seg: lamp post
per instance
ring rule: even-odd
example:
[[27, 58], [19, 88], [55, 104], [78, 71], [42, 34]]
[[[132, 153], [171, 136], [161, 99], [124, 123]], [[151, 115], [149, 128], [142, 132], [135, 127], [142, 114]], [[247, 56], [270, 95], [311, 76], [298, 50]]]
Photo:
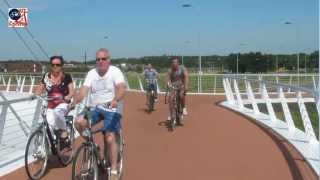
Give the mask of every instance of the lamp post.
[[[236, 72], [238, 76], [239, 70], [239, 54], [241, 53], [237, 53], [236, 58], [237, 63], [236, 64]], [[240, 42], [239, 47], [247, 45], [248, 44], [242, 43], [241, 44]]]
[[[184, 42], [184, 47], [186, 47], [188, 43], [189, 45], [190, 41], [189, 42], [188, 40]], [[181, 57], [182, 59], [182, 65], [184, 65], [184, 57], [183, 52]], [[183, 49], [184, 49], [184, 48], [183, 47]]]
[[[198, 44], [199, 48], [198, 46], [199, 50], [199, 54], [198, 63], [199, 61], [198, 65], [199, 63], [198, 72], [200, 74], [202, 74], [202, 63], [200, 49], [200, 32], [198, 32], [198, 42], [199, 46]], [[182, 8], [195, 8], [193, 5], [189, 4], [182, 4], [182, 6], [181, 4]]]
[[293, 24], [295, 23], [288, 21], [283, 24], [288, 25], [295, 25], [295, 29], [296, 41], [296, 47], [297, 45], [296, 50], [297, 62], [297, 66], [298, 82], [298, 86], [300, 83], [300, 78], [299, 74], [300, 75], [299, 63], [300, 59], [299, 61], [300, 56], [299, 58], [298, 41], [298, 28], [297, 24]]

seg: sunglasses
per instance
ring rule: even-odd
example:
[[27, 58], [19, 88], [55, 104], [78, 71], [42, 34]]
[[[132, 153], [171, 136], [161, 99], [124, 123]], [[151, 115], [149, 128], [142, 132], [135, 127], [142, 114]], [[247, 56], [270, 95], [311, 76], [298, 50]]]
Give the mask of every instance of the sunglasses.
[[59, 64], [51, 64], [52, 67], [61, 67], [63, 65]]
[[110, 58], [98, 58], [96, 59], [97, 63], [99, 61], [105, 61], [109, 59]]

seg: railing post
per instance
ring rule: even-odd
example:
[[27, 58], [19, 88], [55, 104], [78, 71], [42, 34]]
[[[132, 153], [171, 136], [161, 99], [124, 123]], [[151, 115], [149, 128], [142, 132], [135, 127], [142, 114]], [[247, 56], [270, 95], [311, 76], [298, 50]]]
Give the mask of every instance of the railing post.
[[199, 94], [200, 90], [200, 81], [199, 72], [197, 75], [197, 91]]
[[77, 85], [77, 79], [74, 79], [73, 81], [73, 85], [76, 89]]
[[1, 78], [2, 76], [2, 81], [4, 88], [6, 86], [6, 82], [4, 76], [2, 74]]
[[269, 97], [266, 87], [265, 83], [262, 83], [262, 98], [265, 100], [268, 112], [269, 116], [270, 114], [271, 121], [275, 122], [277, 118], [276, 117], [271, 101], [271, 99]]
[[285, 120], [288, 125], [290, 131], [294, 131], [295, 130], [295, 126], [293, 121], [292, 116], [290, 112], [290, 110], [287, 103], [285, 99], [285, 96], [283, 92], [283, 89], [280, 85], [279, 90], [279, 96], [281, 103], [285, 119]]
[[29, 90], [29, 94], [32, 94], [33, 93], [33, 89], [35, 82], [35, 77], [30, 76], [31, 84]]
[[229, 86], [228, 86], [226, 81], [228, 81], [228, 79], [227, 78], [223, 78], [223, 86], [225, 91], [226, 99], [227, 97], [227, 102], [230, 104], [234, 104], [234, 99], [230, 97], [233, 96], [231, 92], [230, 94], [230, 91]]
[[246, 89], [248, 98], [251, 102], [253, 108], [254, 114], [259, 114], [260, 112], [256, 102], [255, 97], [253, 93], [251, 85], [249, 81], [247, 80], [245, 80]]
[[[262, 85], [263, 84], [259, 83], [259, 93], [262, 94]], [[262, 76], [260, 75], [259, 74], [258, 79], [261, 83], [262, 79]]]
[[[291, 87], [292, 83], [292, 75], [290, 74], [289, 78], [290, 76], [289, 80], [289, 84]], [[287, 92], [290, 93], [291, 91], [291, 89], [289, 87]]]
[[229, 93], [232, 105], [233, 104], [235, 104], [235, 100], [233, 90], [231, 85], [231, 81], [230, 83], [231, 79], [230, 78], [230, 81], [228, 77], [226, 80], [226, 85], [228, 90], [229, 88]]
[[235, 79], [232, 81], [234, 82], [234, 86], [237, 99], [237, 103], [240, 109], [242, 109], [244, 107], [240, 92], [238, 87], [237, 80]]
[[6, 119], [8, 108], [8, 104], [6, 103], [2, 105], [2, 109], [0, 115], [0, 144], [1, 144], [4, 131], [4, 127], [5, 125]]
[[214, 95], [216, 95], [216, 85], [217, 75], [214, 75], [214, 93], [213, 91]]
[[156, 80], [157, 88], [157, 92], [160, 93], [161, 92], [159, 84], [158, 85], [158, 80]]
[[137, 76], [138, 78], [138, 80], [141, 92], [142, 91], [144, 91], [143, 85], [139, 76]]
[[315, 143], [317, 141], [312, 125], [307, 111], [303, 100], [302, 98], [301, 91], [298, 91], [297, 94], [297, 101], [301, 116], [305, 130], [305, 132], [309, 138], [309, 143]]
[[17, 82], [16, 87], [16, 92], [18, 92], [20, 88], [21, 80], [21, 76], [20, 75], [18, 76], [17, 74], [16, 79]]
[[10, 76], [7, 84], [7, 86], [6, 91], [9, 92], [10, 90], [11, 81], [11, 77]]
[[83, 82], [82, 80], [79, 80], [78, 85], [74, 88], [78, 88], [78, 90], [81, 86]]
[[199, 86], [200, 92], [201, 94], [202, 92], [202, 72], [201, 71], [199, 77], [200, 83], [199, 81], [200, 84], [200, 88]]
[[315, 77], [313, 75], [312, 78], [314, 90], [317, 90], [317, 86], [315, 81]]
[[21, 94], [24, 90], [25, 78], [27, 77], [23, 76], [22, 82], [20, 88], [20, 89]]

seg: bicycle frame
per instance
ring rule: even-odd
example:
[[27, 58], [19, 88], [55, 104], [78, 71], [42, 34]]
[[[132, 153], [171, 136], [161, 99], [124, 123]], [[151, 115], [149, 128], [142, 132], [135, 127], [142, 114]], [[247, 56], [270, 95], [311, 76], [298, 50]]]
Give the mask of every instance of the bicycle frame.
[[[46, 103], [41, 106], [41, 114], [43, 121], [38, 129], [42, 129], [40, 130], [45, 133], [45, 136], [48, 142], [49, 147], [54, 155], [56, 154], [55, 140], [54, 135], [50, 130], [50, 128], [47, 119], [47, 109], [48, 111], [47, 101], [42, 98], [40, 98], [44, 101], [46, 101]], [[41, 142], [44, 143], [46, 142]]]
[[[108, 166], [106, 166], [102, 163], [103, 158], [107, 160], [108, 158], [108, 149], [107, 144], [104, 140], [104, 156], [106, 157], [101, 157], [100, 152], [99, 154], [100, 146], [95, 143], [94, 138], [94, 134], [101, 132], [103, 131], [101, 129], [93, 132], [92, 127], [91, 118], [88, 118], [87, 120], [88, 124], [88, 128], [85, 130], [84, 131], [86, 132], [83, 132], [85, 135], [87, 137], [85, 142], [83, 142], [84, 145], [90, 147], [91, 150], [94, 154], [98, 162], [98, 164], [102, 165], [103, 169], [106, 170], [107, 170]], [[119, 137], [121, 137], [120, 132], [121, 134], [121, 129], [119, 133], [115, 133], [116, 138]], [[89, 107], [84, 107], [87, 108]]]
[[[181, 113], [182, 115], [181, 106], [181, 99], [180, 95], [181, 91], [179, 88], [172, 86], [169, 87], [168, 85], [167, 90], [165, 97], [165, 102], [167, 105], [167, 97], [169, 93], [172, 97], [171, 93], [175, 93], [172, 95], [174, 95], [173, 102], [170, 103], [173, 103], [175, 112], [175, 118], [173, 118], [171, 117], [172, 124], [172, 127], [173, 129], [178, 120], [180, 123]], [[169, 101], [171, 101], [171, 96], [170, 98], [169, 96]], [[170, 115], [171, 116], [171, 113]]]

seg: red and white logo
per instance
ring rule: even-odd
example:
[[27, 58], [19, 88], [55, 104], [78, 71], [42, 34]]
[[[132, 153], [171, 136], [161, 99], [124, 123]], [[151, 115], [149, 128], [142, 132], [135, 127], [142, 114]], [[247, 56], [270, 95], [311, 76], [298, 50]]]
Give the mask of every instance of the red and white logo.
[[26, 27], [28, 24], [28, 8], [9, 8], [8, 11], [8, 27]]

